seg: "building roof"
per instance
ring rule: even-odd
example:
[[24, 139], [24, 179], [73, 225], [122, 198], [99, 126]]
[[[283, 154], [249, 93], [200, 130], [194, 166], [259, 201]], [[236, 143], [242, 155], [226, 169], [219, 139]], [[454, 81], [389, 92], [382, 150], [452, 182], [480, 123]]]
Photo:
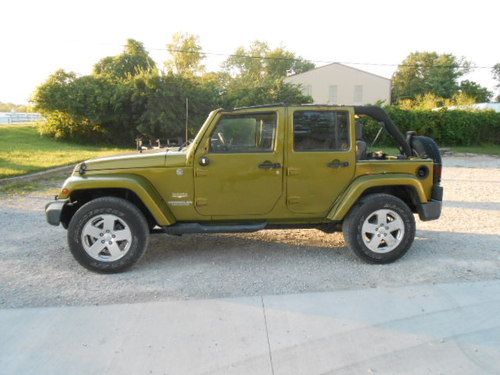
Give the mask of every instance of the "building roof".
[[318, 70], [334, 65], [338, 65], [367, 74], [383, 79], [390, 81], [392, 80], [390, 79], [382, 76], [369, 72], [356, 68], [355, 68], [341, 63], [335, 62], [328, 64], [318, 67], [316, 67], [312, 69], [305, 72], [293, 74], [286, 77], [285, 79], [290, 77], [294, 77], [306, 74], [316, 70]]

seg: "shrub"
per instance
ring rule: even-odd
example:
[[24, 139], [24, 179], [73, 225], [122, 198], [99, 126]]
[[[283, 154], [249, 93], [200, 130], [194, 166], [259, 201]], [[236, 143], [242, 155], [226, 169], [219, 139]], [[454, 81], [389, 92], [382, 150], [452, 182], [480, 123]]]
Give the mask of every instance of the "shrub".
[[[403, 134], [410, 130], [414, 130], [420, 135], [426, 135], [434, 138], [439, 145], [446, 146], [469, 146], [485, 144], [495, 144], [500, 145], [500, 114], [493, 111], [474, 111], [452, 110], [441, 109], [436, 111], [428, 110], [405, 110], [392, 105], [385, 108], [391, 118]], [[363, 120], [366, 122], [365, 133], [365, 139], [371, 141], [375, 136], [379, 128], [378, 124], [372, 121]], [[386, 145], [392, 144], [389, 136], [383, 135], [377, 143]]]
[[47, 135], [57, 139], [73, 139], [77, 138], [82, 141], [91, 141], [95, 142], [103, 139], [106, 133], [103, 128], [98, 125], [92, 123], [87, 119], [82, 117], [80, 118], [58, 111], [54, 111], [46, 115], [44, 120], [39, 123], [38, 130], [41, 135]]

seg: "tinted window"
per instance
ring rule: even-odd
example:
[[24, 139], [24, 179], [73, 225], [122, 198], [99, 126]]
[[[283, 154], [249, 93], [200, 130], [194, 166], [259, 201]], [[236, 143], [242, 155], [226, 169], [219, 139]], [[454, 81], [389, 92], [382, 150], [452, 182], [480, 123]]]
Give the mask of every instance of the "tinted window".
[[211, 138], [210, 148], [212, 152], [219, 153], [269, 152], [273, 151], [276, 135], [277, 121], [277, 117], [276, 113], [261, 113], [257, 114], [233, 115], [223, 115], [216, 126]]
[[349, 149], [349, 113], [346, 111], [296, 111], [294, 114], [293, 126], [294, 132], [294, 151], [343, 151]]

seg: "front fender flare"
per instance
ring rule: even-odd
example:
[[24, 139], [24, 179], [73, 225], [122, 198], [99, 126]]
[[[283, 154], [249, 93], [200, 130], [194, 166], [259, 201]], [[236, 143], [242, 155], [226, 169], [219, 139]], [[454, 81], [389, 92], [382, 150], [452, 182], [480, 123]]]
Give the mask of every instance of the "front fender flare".
[[343, 219], [365, 191], [370, 188], [388, 186], [407, 186], [413, 188], [416, 193], [417, 193], [420, 203], [425, 203], [427, 200], [425, 192], [420, 181], [415, 176], [406, 174], [388, 174], [386, 175], [377, 175], [363, 176], [356, 179], [349, 186], [335, 202], [327, 216], [328, 219], [334, 221], [341, 221]]
[[175, 218], [161, 196], [146, 178], [137, 175], [129, 174], [114, 174], [112, 175], [101, 174], [97, 175], [71, 176], [63, 183], [63, 189], [67, 189], [68, 194], [64, 195], [60, 194], [59, 199], [66, 199], [72, 192], [77, 191], [99, 189], [124, 189], [129, 190], [135, 193], [149, 211], [156, 221], [158, 225], [163, 226], [171, 225], [177, 222]]

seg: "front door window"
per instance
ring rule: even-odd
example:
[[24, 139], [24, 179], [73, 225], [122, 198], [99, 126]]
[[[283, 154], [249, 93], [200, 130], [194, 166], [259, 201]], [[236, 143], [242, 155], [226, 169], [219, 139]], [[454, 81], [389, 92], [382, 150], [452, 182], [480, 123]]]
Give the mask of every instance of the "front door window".
[[273, 152], [275, 143], [277, 124], [277, 116], [275, 112], [273, 113], [245, 114], [243, 115], [226, 115], [222, 117], [215, 128], [210, 140], [210, 153], [256, 153]]

